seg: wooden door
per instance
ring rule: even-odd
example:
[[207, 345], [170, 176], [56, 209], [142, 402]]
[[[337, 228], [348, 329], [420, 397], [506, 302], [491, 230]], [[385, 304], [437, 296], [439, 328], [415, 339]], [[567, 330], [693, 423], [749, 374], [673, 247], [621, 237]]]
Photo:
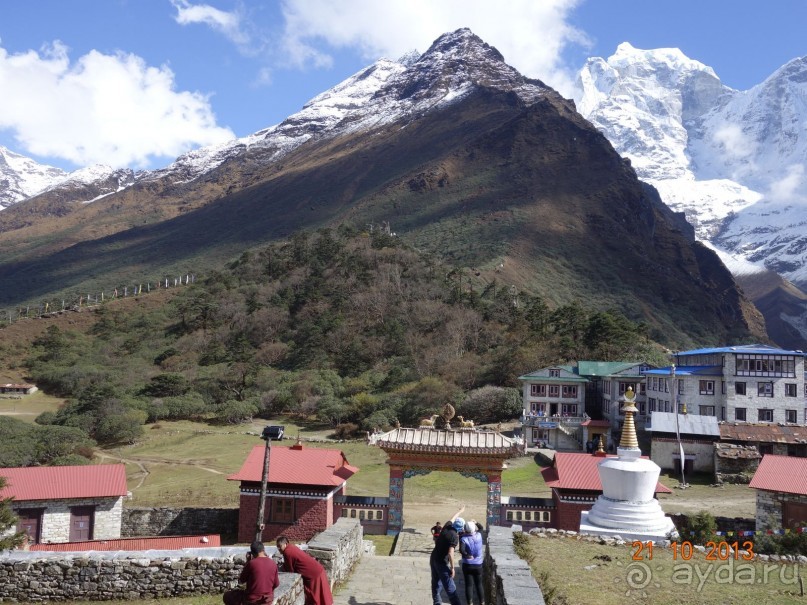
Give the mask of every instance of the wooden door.
[[34, 544], [41, 542], [41, 530], [43, 509], [20, 509], [17, 511], [18, 521], [17, 531], [25, 532], [28, 536], [29, 543]]
[[801, 527], [807, 525], [807, 503], [787, 502], [783, 502], [783, 515], [782, 524], [784, 528], [788, 528]]
[[71, 516], [69, 538], [70, 542], [93, 540], [93, 534], [94, 506], [82, 506], [80, 507], [71, 507]]

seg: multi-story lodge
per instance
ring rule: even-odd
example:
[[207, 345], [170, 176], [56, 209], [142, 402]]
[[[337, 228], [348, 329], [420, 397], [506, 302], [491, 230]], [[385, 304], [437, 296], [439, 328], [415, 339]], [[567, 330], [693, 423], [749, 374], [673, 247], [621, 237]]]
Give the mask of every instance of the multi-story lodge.
[[674, 355], [675, 369], [664, 368], [645, 371], [648, 411], [673, 412], [677, 400], [679, 412], [712, 416], [721, 421], [742, 422], [791, 423], [807, 423], [807, 392], [805, 388], [805, 354], [801, 351], [784, 350], [766, 345], [744, 345], [728, 347], [709, 348], [680, 352]]
[[523, 433], [526, 444], [530, 447], [547, 446], [557, 449], [579, 449], [579, 427], [583, 420], [587, 379], [577, 374], [577, 369], [569, 366], [556, 366], [535, 371], [519, 377], [523, 384]]

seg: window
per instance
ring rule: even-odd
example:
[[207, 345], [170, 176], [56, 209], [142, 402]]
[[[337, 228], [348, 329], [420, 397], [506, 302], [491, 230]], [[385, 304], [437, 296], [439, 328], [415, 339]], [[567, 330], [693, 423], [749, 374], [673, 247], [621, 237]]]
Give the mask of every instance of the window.
[[791, 423], [797, 423], [797, 410], [785, 410], [786, 422]]
[[735, 393], [738, 395], [746, 395], [746, 383], [744, 382], [736, 382], [735, 385]]
[[786, 383], [785, 386], [785, 396], [790, 397], [796, 397], [797, 395], [797, 384], [790, 383]]
[[572, 417], [577, 416], [577, 412], [578, 406], [575, 404], [562, 404], [561, 409], [563, 416], [570, 416]]
[[560, 377], [560, 370], [558, 369], [550, 369], [549, 372], [549, 377]]
[[639, 412], [639, 414], [643, 416], [647, 414], [646, 403], [644, 402], [639, 402], [638, 406]]
[[566, 398], [577, 398], [578, 392], [578, 387], [575, 385], [563, 385], [562, 389], [563, 397]]
[[549, 397], [559, 397], [560, 391], [560, 386], [558, 385], [549, 385]]
[[700, 405], [699, 408], [699, 415], [704, 416], [715, 416], [715, 406], [711, 405]]
[[763, 397], [773, 397], [773, 382], [759, 382], [758, 385], [758, 396]]
[[739, 408], [735, 408], [735, 420], [738, 421], [746, 421], [746, 408], [741, 408], [737, 407]]
[[644, 382], [637, 384], [638, 392], [638, 394], [645, 394], [646, 390], [646, 386]]
[[795, 356], [775, 355], [738, 355], [736, 365], [736, 375], [747, 376], [795, 377]]
[[[275, 497], [272, 498], [271, 521], [277, 523], [289, 523], [294, 521], [293, 506], [294, 500], [291, 498], [279, 498]], [[355, 515], [351, 513], [351, 517], [355, 517]]]
[[606, 414], [610, 414], [611, 408], [611, 403], [610, 399], [605, 399], [603, 402], [603, 413]]
[[648, 403], [649, 411], [651, 412], [656, 411], [656, 399], [654, 398], [650, 398], [648, 399]]
[[683, 395], [685, 390], [685, 385], [684, 381], [679, 379], [677, 382], [677, 391], [679, 395]]
[[531, 412], [538, 415], [544, 415], [546, 410], [545, 409], [545, 403], [536, 403], [534, 402], [530, 404]]
[[723, 406], [721, 408], [721, 418], [720, 416], [721, 421], [725, 421], [726, 417], [726, 408], [727, 407]]
[[539, 523], [548, 523], [550, 520], [550, 511], [536, 511], [514, 510], [508, 510], [506, 514], [506, 519], [509, 521], [531, 521]]
[[725, 381], [721, 381], [721, 394], [726, 394], [726, 383]]
[[699, 380], [699, 393], [702, 395], [714, 395], [715, 384], [713, 380]]
[[773, 409], [760, 409], [758, 412], [758, 421], [763, 422], [773, 422]]
[[542, 384], [531, 384], [531, 396], [546, 396], [546, 386], [548, 385]]

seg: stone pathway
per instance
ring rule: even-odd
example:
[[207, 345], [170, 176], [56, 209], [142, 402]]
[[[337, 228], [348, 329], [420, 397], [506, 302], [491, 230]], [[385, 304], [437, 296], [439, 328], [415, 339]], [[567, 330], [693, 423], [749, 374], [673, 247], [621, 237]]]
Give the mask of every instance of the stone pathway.
[[399, 533], [396, 548], [396, 555], [400, 556], [415, 557], [424, 556], [428, 558], [434, 547], [434, 541], [432, 536], [430, 530], [413, 528], [405, 528]]
[[[349, 580], [334, 596], [334, 605], [431, 605], [431, 577], [429, 557], [433, 548], [433, 539], [428, 529], [405, 528], [399, 535], [395, 556], [378, 556], [364, 555], [354, 570]], [[454, 580], [464, 603], [464, 585], [461, 569], [457, 567]], [[442, 602], [448, 603], [447, 595], [441, 588]]]
[[[364, 555], [346, 585], [342, 586], [334, 596], [334, 605], [431, 605], [431, 577], [428, 556], [378, 556]], [[464, 603], [464, 585], [461, 572], [458, 567], [454, 577], [462, 599]], [[447, 595], [441, 589], [442, 603], [448, 603]]]

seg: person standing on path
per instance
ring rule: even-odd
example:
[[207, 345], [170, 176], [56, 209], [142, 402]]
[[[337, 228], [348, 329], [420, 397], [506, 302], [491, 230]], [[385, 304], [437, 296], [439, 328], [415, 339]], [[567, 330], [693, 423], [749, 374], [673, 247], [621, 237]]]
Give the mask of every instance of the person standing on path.
[[231, 590], [224, 593], [223, 599], [224, 605], [255, 605], [264, 604], [271, 605], [274, 600], [274, 591], [279, 585], [278, 566], [266, 553], [264, 545], [259, 541], [254, 541], [250, 547], [250, 551], [247, 555], [247, 561], [239, 577], [239, 583], [244, 583], [247, 588]]
[[459, 537], [458, 532], [464, 529], [465, 521], [459, 516], [465, 509], [464, 504], [448, 522], [444, 524], [442, 531], [436, 542], [430, 557], [432, 596], [434, 605], [442, 605], [439, 590], [441, 583], [449, 598], [451, 605], [461, 605], [454, 579], [455, 572], [454, 563], [454, 553], [459, 545]]
[[286, 537], [282, 536], [276, 540], [277, 547], [283, 556], [283, 571], [297, 573], [302, 576], [304, 589], [305, 605], [333, 605], [334, 602], [327, 575], [323, 567], [316, 559], [293, 544], [292, 545]]
[[471, 605], [474, 589], [477, 596], [477, 605], [484, 605], [484, 595], [482, 585], [482, 569], [484, 557], [484, 551], [481, 534], [476, 524], [473, 520], [465, 523], [464, 533], [460, 540], [460, 552], [462, 556], [462, 566], [465, 588], [466, 604]]

